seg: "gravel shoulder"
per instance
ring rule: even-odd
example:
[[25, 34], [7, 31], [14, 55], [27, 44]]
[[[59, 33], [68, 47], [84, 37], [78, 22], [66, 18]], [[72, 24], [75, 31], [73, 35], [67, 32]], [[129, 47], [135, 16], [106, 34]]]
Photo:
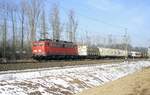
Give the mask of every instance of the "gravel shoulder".
[[146, 68], [141, 71], [135, 73], [131, 75], [129, 75], [120, 79], [107, 83], [103, 86], [96, 87], [88, 90], [83, 91], [82, 93], [76, 95], [150, 95], [150, 67], [148, 68]]

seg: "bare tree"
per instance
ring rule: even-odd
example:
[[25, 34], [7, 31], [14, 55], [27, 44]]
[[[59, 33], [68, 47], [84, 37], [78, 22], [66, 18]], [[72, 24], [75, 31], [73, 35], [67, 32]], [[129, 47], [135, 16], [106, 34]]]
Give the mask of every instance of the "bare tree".
[[[30, 40], [31, 42], [35, 40], [36, 40], [36, 36], [37, 26], [39, 19], [40, 14], [41, 12], [42, 4], [42, 0], [31, 0], [27, 2], [26, 3], [26, 12], [28, 19], [30, 31], [31, 32], [30, 36]], [[32, 47], [32, 42], [31, 45]]]
[[92, 45], [91, 36], [90, 36], [88, 31], [85, 31], [85, 43], [89, 46], [91, 46]]
[[6, 58], [6, 51], [7, 39], [7, 17], [4, 17], [3, 22], [3, 27], [2, 25], [3, 31], [3, 57]]
[[45, 31], [47, 31], [47, 27], [46, 20], [45, 11], [43, 9], [41, 17], [41, 38], [46, 39], [47, 38], [47, 34], [49, 34]]
[[14, 59], [15, 58], [16, 44], [16, 11], [17, 9], [15, 3], [10, 3], [12, 4], [7, 7], [9, 7], [8, 11], [9, 9], [10, 16], [12, 27], [12, 32], [13, 36], [12, 39], [13, 37], [12, 48], [12, 54], [13, 52], [12, 58]]
[[19, 17], [21, 18], [19, 19], [21, 23], [21, 49], [23, 53], [24, 45], [24, 30], [25, 16], [25, 4], [24, 6], [25, 2], [26, 1], [22, 0], [20, 4], [20, 13], [19, 11], [20, 15]]
[[2, 19], [3, 21], [1, 26], [3, 34], [2, 32], [2, 36], [3, 36], [2, 38], [3, 42], [2, 40], [3, 46], [2, 44], [3, 48], [3, 55], [2, 53], [3, 58], [6, 58], [6, 54], [7, 40], [7, 30], [8, 26], [7, 28], [8, 16], [8, 4], [6, 2], [2, 2], [4, 3], [1, 3], [0, 8], [1, 6], [1, 13]]
[[20, 57], [23, 58], [25, 50], [24, 52], [25, 48], [26, 50], [25, 45], [25, 43], [24, 45], [25, 41], [25, 38], [26, 34], [25, 33], [25, 29], [28, 27], [25, 27], [25, 23], [27, 22], [26, 19], [27, 21], [26, 16], [26, 12], [25, 14], [26, 10], [26, 3], [28, 3], [24, 0], [21, 0], [20, 4], [19, 5], [18, 7], [17, 5], [18, 9], [17, 11], [18, 19], [19, 27], [18, 25], [19, 29], [20, 33], [19, 31], [20, 43], [19, 41], [20, 45], [18, 47], [20, 50]]
[[51, 18], [50, 17], [51, 21], [51, 25], [53, 33], [53, 40], [60, 40], [60, 34], [61, 36], [62, 29], [60, 21], [59, 12], [58, 5], [56, 4], [54, 4], [52, 9]]
[[69, 41], [73, 42], [77, 41], [75, 39], [75, 36], [78, 24], [76, 19], [75, 21], [75, 14], [73, 10], [70, 10], [68, 17], [69, 20], [68, 23], [67, 31], [69, 36]]

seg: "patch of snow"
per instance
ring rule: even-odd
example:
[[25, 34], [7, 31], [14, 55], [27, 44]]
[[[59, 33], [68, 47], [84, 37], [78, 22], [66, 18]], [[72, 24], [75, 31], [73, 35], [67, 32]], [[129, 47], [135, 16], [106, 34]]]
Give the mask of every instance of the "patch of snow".
[[75, 66], [59, 67], [40, 69], [28, 70], [24, 70], [10, 71], [0, 72], [0, 95], [27, 95], [33, 93], [31, 94], [54, 95], [71, 95], [80, 92], [84, 89], [87, 89], [95, 86], [102, 85], [107, 82], [117, 79], [132, 73], [138, 70], [141, 70], [142, 68], [150, 66], [150, 62], [148, 61], [140, 61], [138, 62], [130, 62], [132, 63], [124, 62], [119, 64], [115, 64], [99, 65], [95, 65], [87, 66], [89, 65]]

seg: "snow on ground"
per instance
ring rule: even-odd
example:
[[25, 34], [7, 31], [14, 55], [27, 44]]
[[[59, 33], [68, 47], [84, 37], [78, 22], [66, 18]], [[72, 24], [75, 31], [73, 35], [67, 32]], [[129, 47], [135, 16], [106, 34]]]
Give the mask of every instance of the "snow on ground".
[[0, 95], [71, 95], [82, 91], [82, 90], [90, 88], [95, 86], [102, 85], [107, 82], [114, 80], [132, 73], [138, 70], [140, 70], [144, 67], [146, 67], [150, 66], [150, 62], [148, 61], [141, 61], [137, 62], [130, 62], [132, 63], [125, 62], [118, 64], [97, 65], [92, 65], [90, 66], [86, 65], [70, 67], [60, 67], [40, 69], [28, 70], [6, 71], [0, 72]]

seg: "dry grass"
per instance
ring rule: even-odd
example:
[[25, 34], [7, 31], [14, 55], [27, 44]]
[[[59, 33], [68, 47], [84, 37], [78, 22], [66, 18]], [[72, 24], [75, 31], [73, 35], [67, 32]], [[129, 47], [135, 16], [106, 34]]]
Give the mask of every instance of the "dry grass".
[[150, 95], [150, 68], [147, 68], [145, 69], [140, 72], [135, 73], [133, 74], [120, 79], [106, 84], [106, 85], [98, 87], [84, 91], [80, 94], [77, 95]]

